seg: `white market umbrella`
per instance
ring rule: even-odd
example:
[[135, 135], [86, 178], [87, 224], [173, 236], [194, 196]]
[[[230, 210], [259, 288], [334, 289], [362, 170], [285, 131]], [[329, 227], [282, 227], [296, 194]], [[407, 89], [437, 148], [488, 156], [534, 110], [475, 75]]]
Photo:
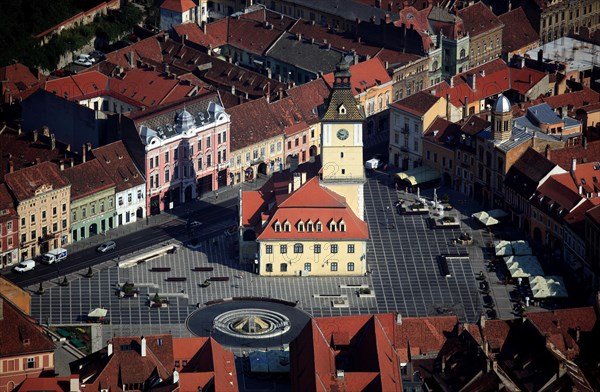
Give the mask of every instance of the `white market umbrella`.
[[97, 318], [101, 318], [106, 316], [108, 312], [108, 310], [103, 308], [97, 308], [88, 313], [88, 317]]

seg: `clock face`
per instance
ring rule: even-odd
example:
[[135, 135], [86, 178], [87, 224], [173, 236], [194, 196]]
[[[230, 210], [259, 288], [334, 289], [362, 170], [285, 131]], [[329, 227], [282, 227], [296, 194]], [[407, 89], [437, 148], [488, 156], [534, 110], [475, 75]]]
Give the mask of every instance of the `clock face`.
[[341, 140], [345, 140], [348, 138], [349, 134], [349, 132], [345, 129], [340, 129], [337, 133], [337, 138]]

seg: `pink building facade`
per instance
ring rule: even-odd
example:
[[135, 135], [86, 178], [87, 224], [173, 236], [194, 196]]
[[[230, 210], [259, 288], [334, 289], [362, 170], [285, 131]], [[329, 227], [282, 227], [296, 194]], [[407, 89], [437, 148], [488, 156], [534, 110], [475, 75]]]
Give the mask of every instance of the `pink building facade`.
[[[152, 215], [168, 210], [229, 185], [230, 181], [229, 166], [230, 144], [230, 118], [223, 108], [217, 94], [172, 108], [139, 116], [134, 120], [143, 149], [143, 164], [146, 180], [147, 211]], [[132, 155], [136, 155], [134, 150]]]

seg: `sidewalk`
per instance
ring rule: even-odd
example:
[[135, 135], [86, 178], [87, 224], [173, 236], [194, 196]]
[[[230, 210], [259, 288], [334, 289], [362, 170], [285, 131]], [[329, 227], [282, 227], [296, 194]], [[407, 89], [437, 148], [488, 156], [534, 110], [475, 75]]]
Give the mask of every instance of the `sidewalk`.
[[94, 236], [83, 239], [67, 246], [68, 252], [75, 252], [92, 247], [96, 247], [109, 240], [114, 240], [142, 229], [161, 225], [176, 219], [184, 219], [189, 213], [208, 208], [212, 205], [219, 204], [238, 197], [240, 188], [245, 191], [258, 189], [270, 178], [265, 176], [260, 175], [253, 183], [246, 183], [238, 184], [221, 188], [218, 191], [205, 194], [201, 199], [182, 204], [170, 210], [161, 212], [161, 214], [148, 217], [143, 219], [139, 219], [135, 222], [112, 229], [103, 234], [99, 234]]

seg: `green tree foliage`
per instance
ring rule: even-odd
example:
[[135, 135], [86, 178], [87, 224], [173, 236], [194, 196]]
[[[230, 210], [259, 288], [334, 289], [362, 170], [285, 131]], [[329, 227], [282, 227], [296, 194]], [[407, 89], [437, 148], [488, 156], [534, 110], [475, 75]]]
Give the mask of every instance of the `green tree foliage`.
[[0, 66], [6, 65], [14, 61], [18, 61], [32, 67], [40, 67], [46, 69], [55, 69], [61, 56], [66, 53], [73, 52], [89, 43], [98, 34], [106, 34], [110, 40], [114, 40], [130, 30], [143, 19], [143, 14], [140, 9], [129, 4], [125, 5], [120, 11], [109, 12], [107, 16], [97, 16], [93, 23], [76, 27], [62, 31], [60, 35], [53, 36], [48, 43], [42, 46], [35, 36], [85, 9], [89, 9], [103, 1], [101, 0], [63, 0], [59, 1], [49, 0], [8, 0], [0, 9], [0, 33], [3, 38], [0, 42]]

